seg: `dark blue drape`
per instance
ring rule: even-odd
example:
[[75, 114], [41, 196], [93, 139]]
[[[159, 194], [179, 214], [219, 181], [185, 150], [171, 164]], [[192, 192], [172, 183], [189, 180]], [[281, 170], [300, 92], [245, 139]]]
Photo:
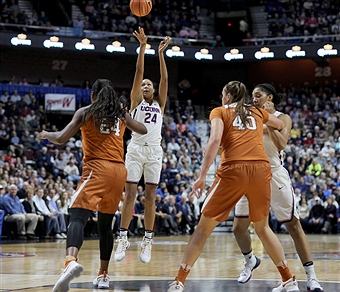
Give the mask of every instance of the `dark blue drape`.
[[35, 96], [39, 102], [42, 102], [46, 93], [55, 93], [72, 94], [76, 94], [76, 100], [77, 104], [85, 105], [90, 103], [91, 101], [90, 99], [91, 89], [74, 88], [66, 87], [50, 87], [30, 85], [26, 85], [6, 84], [0, 83], [0, 95], [2, 95], [5, 90], [8, 90], [10, 95], [13, 93], [13, 90], [18, 90], [18, 94], [22, 96], [23, 95], [27, 94], [29, 90], [32, 90]]

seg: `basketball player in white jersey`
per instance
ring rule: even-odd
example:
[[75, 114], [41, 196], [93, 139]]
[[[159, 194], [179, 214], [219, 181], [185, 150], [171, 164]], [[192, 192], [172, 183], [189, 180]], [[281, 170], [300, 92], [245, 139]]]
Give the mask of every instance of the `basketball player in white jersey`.
[[158, 94], [156, 96], [154, 85], [150, 79], [143, 79], [144, 69], [144, 57], [147, 41], [143, 28], [139, 28], [139, 30], [133, 33], [140, 43], [140, 50], [137, 58], [136, 69], [133, 86], [131, 92], [131, 114], [132, 118], [144, 124], [148, 130], [148, 134], [144, 136], [133, 132], [131, 141], [128, 145], [125, 164], [128, 172], [125, 188], [126, 198], [123, 205], [120, 228], [120, 235], [118, 238], [118, 244], [115, 254], [116, 261], [120, 261], [124, 259], [126, 249], [129, 248], [130, 244], [127, 238], [128, 229], [131, 219], [136, 197], [137, 186], [143, 174], [144, 175], [145, 187], [145, 211], [144, 215], [145, 235], [142, 240], [140, 259], [142, 263], [148, 263], [151, 259], [151, 254], [153, 231], [155, 215], [155, 200], [156, 190], [159, 182], [162, 164], [163, 151], [161, 145], [161, 133], [164, 109], [165, 109], [168, 87], [168, 75], [165, 61], [163, 53], [168, 46], [170, 41], [169, 37], [160, 42], [158, 50], [160, 65], [160, 80]]
[[[271, 189], [271, 206], [279, 222], [284, 223], [288, 231], [294, 242], [297, 252], [304, 267], [307, 277], [307, 287], [308, 291], [319, 292], [323, 290], [316, 277], [308, 240], [300, 223], [296, 204], [294, 191], [292, 187], [289, 175], [287, 171], [283, 166], [282, 155], [282, 151], [286, 146], [291, 128], [292, 124], [291, 118], [287, 115], [275, 110], [274, 105], [278, 105], [281, 100], [281, 95], [277, 93], [275, 89], [272, 85], [266, 83], [257, 85], [252, 93], [253, 101], [255, 106], [266, 109], [269, 113], [273, 114], [285, 123], [285, 128], [280, 131], [274, 130], [269, 127], [265, 128], [263, 137], [264, 147], [270, 163], [272, 172]], [[248, 202], [246, 197], [243, 197], [237, 204], [235, 208], [235, 215], [233, 229], [236, 240], [245, 258], [245, 266], [238, 279], [239, 283], [243, 284], [249, 281], [252, 275], [252, 271], [260, 265], [260, 260], [252, 254], [251, 239], [248, 231], [248, 227], [250, 223], [249, 216]], [[272, 292], [289, 291], [295, 291], [293, 283], [280, 283], [280, 285], [272, 290]]]

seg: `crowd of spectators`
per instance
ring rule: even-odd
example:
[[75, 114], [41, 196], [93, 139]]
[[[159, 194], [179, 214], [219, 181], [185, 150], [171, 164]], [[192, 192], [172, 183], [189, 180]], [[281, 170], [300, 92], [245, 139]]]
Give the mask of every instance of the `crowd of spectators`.
[[[185, 1], [161, 0], [153, 1], [152, 13], [141, 18], [132, 14], [129, 7], [129, 0], [88, 0], [84, 1], [76, 1], [82, 11], [70, 25], [82, 31], [84, 30], [119, 33], [118, 39], [134, 39], [131, 33], [139, 27], [143, 27], [147, 35], [163, 37], [167, 35], [175, 39], [174, 43], [183, 44], [190, 43], [185, 39], [199, 39], [203, 42], [208, 37], [200, 34], [201, 21], [198, 16], [204, 1], [194, 0]], [[268, 33], [264, 35], [260, 33], [255, 35], [248, 31], [244, 44], [248, 45], [312, 43], [321, 42], [340, 41], [340, 9], [336, 1], [286, 0], [284, 1], [267, 1], [265, 6], [267, 14], [268, 28]], [[20, 8], [17, 0], [3, 0], [0, 5], [0, 22], [19, 25], [8, 27], [1, 25], [0, 29], [21, 30], [20, 25], [25, 25], [49, 27], [53, 25], [44, 11], [35, 11], [30, 15]], [[282, 39], [282, 37], [301, 37], [301, 39]], [[261, 40], [265, 38], [278, 38], [273, 40]]]
[[[6, 226], [10, 227], [8, 215], [13, 212], [2, 205], [6, 197], [17, 204], [17, 211], [23, 210], [20, 203], [33, 207], [34, 212], [40, 219], [35, 222], [38, 236], [44, 238], [54, 238], [62, 239], [65, 234], [65, 223], [59, 221], [62, 213], [67, 223], [68, 212], [67, 207], [81, 175], [83, 155], [81, 137], [72, 138], [64, 145], [55, 145], [45, 140], [36, 140], [36, 135], [42, 130], [57, 131], [62, 126], [51, 123], [44, 108], [43, 99], [35, 97], [27, 85], [27, 93], [21, 96], [16, 89], [0, 92], [0, 187], [1, 213], [5, 216]], [[202, 158], [202, 152], [200, 140], [194, 119], [196, 115], [195, 108], [189, 99], [183, 103], [177, 100], [173, 103], [169, 101], [166, 109], [163, 132], [164, 138], [162, 142], [164, 153], [162, 177], [160, 187], [157, 192], [160, 197], [157, 204], [157, 230], [168, 234], [180, 232], [193, 232], [192, 224], [196, 224], [199, 214], [196, 200], [193, 209], [181, 202], [180, 194], [184, 196], [188, 194], [192, 180], [196, 177], [199, 170]], [[143, 216], [137, 216], [143, 212], [142, 197], [136, 195], [139, 208], [136, 206], [131, 226], [131, 233], [137, 233], [143, 226]], [[26, 233], [21, 227], [14, 232], [18, 238], [32, 237], [32, 232]], [[86, 233], [90, 235], [94, 233], [96, 215], [94, 213]], [[163, 207], [163, 203], [168, 203], [172, 195], [175, 199], [176, 209], [172, 206]], [[116, 215], [115, 232], [119, 225], [119, 211]], [[32, 204], [25, 203], [30, 200], [28, 193], [32, 193]], [[14, 85], [18, 84], [23, 81], [16, 82], [14, 78], [9, 82]], [[17, 190], [10, 192], [11, 186]], [[118, 94], [127, 94], [124, 90]], [[126, 143], [130, 138], [127, 134]], [[139, 190], [144, 186], [142, 182]], [[34, 198], [39, 198], [39, 203]], [[0, 221], [4, 220], [0, 215]], [[33, 209], [29, 208], [30, 214]], [[171, 217], [176, 214], [175, 218]]]
[[[60, 126], [50, 123], [43, 106], [43, 100], [36, 99], [28, 89], [27, 95], [19, 96], [16, 91], [2, 92], [0, 98], [0, 167], [0, 196], [2, 207], [0, 211], [0, 222], [5, 215], [5, 222], [11, 212], [2, 206], [6, 196], [15, 203], [24, 205], [27, 213], [35, 213], [38, 219], [36, 223], [36, 234], [43, 238], [64, 238], [68, 219], [68, 205], [81, 175], [83, 156], [81, 138], [78, 134], [64, 145], [54, 145], [46, 140], [38, 141], [35, 138], [38, 132], [44, 129], [56, 132]], [[282, 92], [284, 98], [278, 109], [291, 117], [293, 122], [290, 139], [284, 151], [284, 165], [290, 175], [301, 215], [301, 221], [306, 232], [311, 233], [332, 233], [340, 232], [340, 109], [340, 89], [336, 79], [331, 82], [284, 86], [276, 85], [278, 92]], [[202, 160], [202, 135], [208, 135], [197, 129], [195, 107], [190, 99], [180, 100], [175, 98], [167, 101], [162, 132], [163, 164], [156, 200], [156, 220], [155, 231], [166, 234], [192, 233], [199, 219], [200, 207], [204, 197], [200, 200], [188, 198], [192, 184], [199, 174]], [[143, 229], [144, 193], [142, 180], [136, 195], [136, 202], [130, 228], [130, 234], [140, 234]], [[96, 214], [93, 214], [86, 231], [89, 236], [95, 233]], [[18, 236], [30, 238], [32, 234], [20, 227], [16, 231]], [[118, 231], [120, 213], [118, 209], [115, 218], [114, 232]], [[16, 211], [21, 213], [22, 207], [18, 205]], [[279, 231], [280, 227], [273, 224], [275, 231]], [[127, 135], [126, 144], [131, 138]], [[120, 208], [124, 201], [123, 193]]]
[[300, 0], [296, 1], [290, 0], [288, 1], [268, 1], [266, 6], [268, 25], [268, 34], [266, 37], [272, 38], [279, 37], [305, 37], [297, 41], [296, 39], [290, 40], [282, 40], [280, 39], [269, 42], [273, 44], [296, 43], [327, 42], [340, 40], [339, 34], [340, 32], [340, 8], [336, 3], [336, 1], [322, 1]]
[[[201, 23], [198, 17], [200, 9], [199, 1], [169, 1], [171, 0], [163, 1], [158, 0], [153, 3], [152, 13], [142, 18], [136, 16], [131, 13], [128, 1], [123, 0], [115, 1], [110, 0], [102, 1], [87, 0], [89, 1], [78, 1], [81, 11], [77, 18], [72, 21], [71, 26], [83, 30], [120, 33], [119, 39], [130, 39], [134, 30], [141, 26], [147, 35], [163, 37], [167, 35], [172, 37], [185, 39], [197, 39], [201, 38], [199, 32]], [[0, 8], [1, 12], [0, 19], [1, 23], [15, 24], [19, 27], [10, 26], [12, 27], [1, 26], [2, 29], [15, 30], [21, 30], [20, 25], [24, 25], [48, 27], [52, 26], [48, 16], [44, 11], [34, 11], [32, 15], [28, 16], [25, 11], [20, 8], [17, 0], [2, 1]], [[24, 30], [30, 29], [26, 27]]]
[[193, 38], [191, 39], [199, 38], [199, 34], [200, 22], [198, 18], [199, 6], [198, 1], [162, 1], [158, 0], [153, 2], [152, 13], [142, 18], [137, 17], [131, 13], [129, 6], [129, 1], [119, 0], [121, 1], [99, 1], [89, 0], [82, 3], [81, 7], [84, 17], [80, 14], [76, 21], [72, 22], [74, 27], [79, 27], [86, 30], [91, 30], [109, 32], [129, 33], [129, 35], [140, 26], [143, 27], [146, 34], [156, 36], [163, 36], [167, 35], [171, 37]]
[[5, 0], [0, 2], [0, 10], [1, 12], [0, 17], [0, 21], [5, 24], [11, 24], [18, 25], [18, 27], [13, 26], [11, 27], [2, 26], [2, 29], [6, 29], [13, 30], [22, 31], [19, 25], [30, 26], [34, 26], [51, 27], [52, 25], [49, 18], [43, 10], [39, 12], [33, 11], [32, 15], [28, 15], [26, 11], [21, 9], [18, 3], [18, 0]]

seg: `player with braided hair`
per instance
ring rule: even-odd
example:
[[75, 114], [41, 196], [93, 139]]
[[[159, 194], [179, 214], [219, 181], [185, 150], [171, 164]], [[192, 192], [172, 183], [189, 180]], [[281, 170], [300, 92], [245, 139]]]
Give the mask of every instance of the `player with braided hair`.
[[100, 269], [94, 283], [98, 288], [109, 288], [108, 268], [113, 246], [112, 220], [118, 207], [126, 179], [127, 173], [124, 163], [124, 146], [123, 135], [126, 127], [140, 134], [146, 134], [147, 130], [144, 125], [132, 119], [119, 99], [109, 80], [99, 78], [93, 85], [91, 95], [91, 104], [81, 108], [76, 111], [70, 123], [62, 130], [58, 132], [51, 132], [43, 131], [37, 135], [37, 139], [46, 139], [56, 144], [62, 144], [66, 142], [80, 130], [82, 134], [82, 144], [84, 155], [84, 162], [82, 176], [77, 188], [71, 200], [70, 207], [70, 221], [67, 234], [65, 267], [63, 272], [53, 288], [53, 292], [64, 292], [69, 290], [69, 284], [73, 278], [80, 276], [84, 269], [78, 262], [78, 253], [83, 243], [84, 227], [92, 213], [98, 211], [98, 225], [100, 248]]

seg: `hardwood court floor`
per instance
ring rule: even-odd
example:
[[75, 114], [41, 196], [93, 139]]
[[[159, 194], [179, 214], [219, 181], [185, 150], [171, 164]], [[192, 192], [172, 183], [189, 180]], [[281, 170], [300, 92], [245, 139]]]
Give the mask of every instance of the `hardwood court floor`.
[[[237, 277], [243, 266], [243, 257], [240, 253], [232, 233], [213, 233], [208, 240], [199, 259], [193, 268], [186, 283], [186, 292], [196, 292], [207, 291], [212, 292], [237, 291], [268, 292], [277, 285], [280, 278], [278, 272], [266, 253], [256, 235], [252, 235], [254, 253], [261, 258], [262, 262], [259, 268], [254, 270], [252, 280], [246, 284], [242, 285], [237, 283]], [[17, 243], [8, 240], [0, 242], [1, 263], [0, 291], [51, 291], [53, 286], [60, 274], [60, 269], [63, 265], [65, 253], [65, 240], [40, 242], [23, 242]], [[121, 292], [125, 291], [154, 292], [162, 292], [167, 290], [168, 282], [172, 281], [177, 272], [189, 236], [168, 236], [166, 237], [155, 237], [151, 262], [145, 265], [139, 261], [139, 254], [141, 238], [131, 238], [131, 246], [122, 262], [111, 261], [109, 273], [111, 278], [110, 291]], [[340, 292], [340, 235], [308, 235], [314, 260], [317, 275], [323, 286], [325, 292]], [[70, 292], [101, 291], [93, 288], [92, 283], [99, 265], [99, 257], [98, 240], [85, 240], [79, 255], [79, 261], [85, 268], [83, 275], [72, 282]], [[284, 247], [291, 271], [296, 275], [301, 291], [307, 291], [305, 273], [297, 256], [292, 239], [287, 235], [278, 235]]]

